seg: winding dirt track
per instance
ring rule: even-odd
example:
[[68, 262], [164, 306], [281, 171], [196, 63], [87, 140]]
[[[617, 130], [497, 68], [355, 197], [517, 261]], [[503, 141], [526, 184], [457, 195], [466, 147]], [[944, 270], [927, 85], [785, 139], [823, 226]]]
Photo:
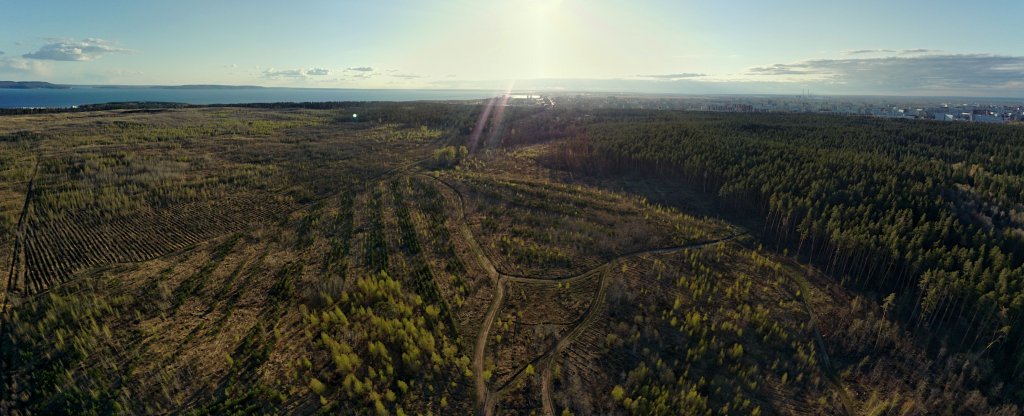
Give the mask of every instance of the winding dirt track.
[[801, 275], [797, 275], [792, 278], [797, 284], [801, 292], [797, 297], [804, 307], [810, 318], [810, 323], [818, 349], [821, 365], [828, 379], [836, 390], [838, 394], [843, 413], [847, 415], [853, 415], [855, 407], [849, 393], [845, 388], [841, 378], [836, 374], [827, 351], [827, 346], [824, 341], [820, 330], [819, 321], [808, 299], [810, 293], [810, 284], [805, 276]]
[[484, 363], [488, 337], [496, 315], [503, 302], [506, 286], [509, 282], [554, 285], [567, 282], [571, 283], [598, 273], [600, 280], [599, 288], [582, 317], [575, 322], [573, 328], [550, 349], [529, 363], [541, 368], [542, 374], [542, 394], [543, 410], [546, 415], [554, 415], [554, 409], [551, 397], [551, 364], [560, 352], [571, 344], [597, 316], [596, 312], [602, 307], [605, 298], [608, 282], [608, 275], [613, 266], [624, 260], [644, 255], [665, 254], [723, 243], [747, 234], [746, 232], [740, 232], [718, 239], [676, 246], [636, 251], [618, 256], [592, 269], [573, 276], [561, 278], [540, 278], [508, 275], [498, 271], [491, 260], [480, 247], [466, 221], [465, 198], [459, 190], [442, 179], [431, 175], [421, 174], [422, 177], [432, 179], [457, 198], [457, 213], [456, 224], [462, 237], [495, 285], [495, 293], [486, 314], [475, 344], [474, 356], [472, 361], [477, 399], [482, 406], [477, 413], [488, 416], [493, 415], [499, 396], [525, 374], [525, 367], [516, 372], [511, 379], [495, 389], [488, 388], [484, 375]]

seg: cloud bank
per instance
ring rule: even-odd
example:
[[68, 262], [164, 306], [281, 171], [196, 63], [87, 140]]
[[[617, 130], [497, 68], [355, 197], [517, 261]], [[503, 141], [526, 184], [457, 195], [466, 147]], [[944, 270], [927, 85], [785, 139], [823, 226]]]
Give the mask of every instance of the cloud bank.
[[942, 51], [931, 49], [927, 49], [919, 48], [917, 49], [903, 49], [899, 50], [889, 49], [862, 49], [846, 51], [845, 55], [866, 55], [889, 54], [911, 55], [933, 53], [937, 53]]
[[638, 77], [644, 78], [648, 78], [664, 80], [674, 80], [695, 78], [704, 77], [708, 74], [700, 73], [675, 73], [673, 74], [665, 74], [643, 75], [638, 75]]
[[899, 54], [906, 55], [918, 54], [931, 53], [937, 53], [942, 51], [931, 49], [904, 49], [898, 52], [901, 53]]
[[35, 52], [25, 54], [21, 57], [32, 59], [43, 60], [68, 61], [91, 61], [110, 54], [125, 53], [130, 53], [130, 50], [117, 47], [110, 42], [100, 39], [92, 38], [88, 38], [80, 41], [68, 40], [56, 40], [51, 43], [44, 45]]
[[820, 59], [752, 68], [747, 73], [760, 81], [815, 83], [829, 84], [851, 90], [901, 92], [905, 91], [978, 90], [1024, 89], [1024, 56], [1010, 56], [986, 54], [974, 54], [916, 55], [930, 50], [901, 50], [899, 56], [863, 58]]
[[330, 74], [330, 70], [325, 68], [309, 68], [305, 73], [310, 76], [325, 76]]

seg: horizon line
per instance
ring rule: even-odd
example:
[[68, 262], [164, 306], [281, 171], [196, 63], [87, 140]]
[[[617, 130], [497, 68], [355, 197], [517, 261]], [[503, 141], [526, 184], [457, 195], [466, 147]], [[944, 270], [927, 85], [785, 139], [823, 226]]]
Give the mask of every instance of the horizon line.
[[[492, 91], [499, 92], [498, 96], [507, 94], [535, 93], [558, 94], [596, 94], [646, 96], [677, 97], [785, 97], [801, 96], [809, 98], [856, 97], [887, 98], [924, 98], [928, 99], [945, 98], [995, 99], [1010, 100], [1024, 100], [1024, 96], [1018, 97], [1011, 96], [936, 94], [932, 95], [881, 93], [851, 93], [817, 94], [809, 95], [805, 93], [749, 92], [721, 92], [709, 93], [687, 92], [657, 92], [633, 90], [566, 89], [548, 88], [509, 90], [502, 88], [481, 88], [435, 87], [431, 88], [347, 87], [312, 87], [290, 86], [240, 85], [232, 84], [75, 84], [33, 80], [24, 81], [0, 80], [0, 83], [42, 83], [66, 88], [59, 89], [92, 88], [118, 88], [189, 89], [219, 88], [230, 89], [271, 89], [369, 91]], [[24, 90], [49, 88], [10, 88], [0, 87], [0, 90]]]

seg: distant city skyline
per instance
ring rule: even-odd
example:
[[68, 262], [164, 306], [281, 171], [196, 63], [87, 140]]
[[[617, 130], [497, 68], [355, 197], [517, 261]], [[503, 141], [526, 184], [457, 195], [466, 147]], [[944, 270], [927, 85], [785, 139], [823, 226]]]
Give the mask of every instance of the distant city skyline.
[[967, 5], [944, 1], [897, 3], [873, 0], [854, 3], [786, 0], [750, 3], [686, 1], [615, 2], [610, 0], [436, 1], [310, 1], [295, 3], [256, 1], [109, 1], [77, 2], [58, 0], [43, 2], [0, 1], [0, 80], [33, 80], [72, 84], [162, 85], [216, 84], [330, 88], [431, 88], [518, 89], [703, 94], [854, 94], [1024, 97], [1024, 51], [1019, 30], [1024, 1], [998, 1]]

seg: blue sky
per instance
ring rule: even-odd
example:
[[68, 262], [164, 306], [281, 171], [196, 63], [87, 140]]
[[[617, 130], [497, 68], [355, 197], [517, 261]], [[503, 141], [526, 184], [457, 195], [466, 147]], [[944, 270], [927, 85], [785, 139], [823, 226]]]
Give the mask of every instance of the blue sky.
[[943, 0], [831, 2], [821, 1], [615, 1], [607, 0], [299, 1], [46, 1], [0, 0], [0, 79], [33, 80], [80, 84], [186, 84], [205, 83], [311, 87], [379, 88], [528, 88], [691, 93], [797, 93], [806, 89], [822, 94], [993, 95], [1024, 96], [1024, 2], [1013, 0], [970, 3]]

